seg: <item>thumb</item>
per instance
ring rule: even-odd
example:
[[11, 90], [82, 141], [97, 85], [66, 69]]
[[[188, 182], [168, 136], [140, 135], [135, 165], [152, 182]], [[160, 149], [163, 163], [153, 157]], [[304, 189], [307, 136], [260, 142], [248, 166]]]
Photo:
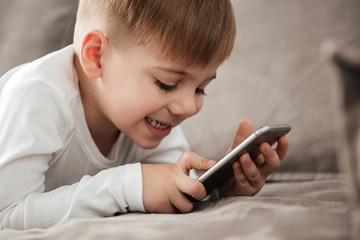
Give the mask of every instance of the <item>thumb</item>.
[[251, 121], [246, 119], [244, 120], [242, 120], [239, 125], [233, 142], [231, 146], [229, 151], [233, 149], [242, 142], [249, 136], [250, 136], [253, 130], [253, 125]]
[[192, 169], [201, 170], [207, 170], [211, 167], [216, 163], [216, 161], [203, 158], [196, 154], [192, 152], [185, 152], [178, 160], [176, 164], [182, 171], [188, 175], [190, 170]]

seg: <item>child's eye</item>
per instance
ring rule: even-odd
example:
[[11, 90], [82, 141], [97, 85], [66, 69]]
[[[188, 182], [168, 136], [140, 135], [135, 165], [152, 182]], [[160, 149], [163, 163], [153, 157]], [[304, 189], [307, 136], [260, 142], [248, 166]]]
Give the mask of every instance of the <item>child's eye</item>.
[[163, 90], [167, 92], [171, 92], [175, 90], [176, 90], [177, 86], [177, 85], [172, 86], [165, 84], [158, 80], [156, 80], [155, 83], [159, 86], [161, 90]]

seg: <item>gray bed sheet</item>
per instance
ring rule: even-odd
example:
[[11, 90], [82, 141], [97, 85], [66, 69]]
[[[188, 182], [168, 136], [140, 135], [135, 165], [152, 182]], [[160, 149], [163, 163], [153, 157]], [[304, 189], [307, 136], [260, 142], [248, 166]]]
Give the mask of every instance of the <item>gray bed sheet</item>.
[[304, 178], [304, 174], [297, 178], [295, 174], [291, 174], [291, 181], [287, 180], [286, 175], [266, 184], [262, 190], [255, 197], [237, 197], [220, 199], [202, 202], [191, 214], [148, 214], [136, 213], [126, 214], [115, 217], [100, 219], [75, 219], [69, 220], [46, 230], [36, 229], [25, 231], [18, 231], [7, 229], [0, 231], [0, 239], [82, 239], [86, 240], [123, 239], [257, 239], [314, 239], [318, 240], [325, 239], [350, 239], [350, 231], [349, 208], [346, 200], [344, 186], [345, 182], [341, 176], [327, 173], [323, 174], [310, 175]]

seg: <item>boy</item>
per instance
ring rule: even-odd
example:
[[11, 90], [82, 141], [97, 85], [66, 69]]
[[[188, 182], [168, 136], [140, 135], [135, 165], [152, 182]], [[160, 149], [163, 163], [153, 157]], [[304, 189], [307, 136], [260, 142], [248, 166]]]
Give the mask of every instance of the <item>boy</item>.
[[[203, 185], [189, 176], [190, 169], [207, 170], [215, 163], [190, 152], [184, 153], [189, 147], [178, 124], [200, 111], [206, 86], [215, 78], [218, 66], [230, 55], [235, 39], [235, 24], [230, 2], [217, 0], [189, 1], [80, 0], [74, 36], [74, 44], [30, 63], [17, 67], [3, 76], [0, 81], [0, 216], [1, 228], [29, 229], [35, 227], [46, 228], [70, 218], [81, 217], [105, 217], [132, 211], [172, 213], [176, 211], [187, 212], [192, 211], [192, 204], [183, 195], [187, 194], [201, 201], [206, 195]], [[288, 148], [286, 138], [281, 137], [275, 150], [265, 143], [260, 146], [262, 156], [252, 161], [246, 153], [233, 166], [235, 177], [219, 189], [220, 196], [254, 195], [261, 189], [267, 176], [277, 168]], [[238, 144], [252, 132], [251, 121], [244, 120], [239, 126], [232, 148]]]

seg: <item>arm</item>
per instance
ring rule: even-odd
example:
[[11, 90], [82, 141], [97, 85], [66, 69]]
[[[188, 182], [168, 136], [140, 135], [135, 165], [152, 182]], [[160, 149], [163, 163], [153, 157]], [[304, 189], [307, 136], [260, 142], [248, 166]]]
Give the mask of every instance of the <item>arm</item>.
[[[111, 216], [118, 212], [137, 211], [144, 211], [141, 198], [128, 198], [125, 196], [134, 196], [133, 190], [140, 190], [139, 195], [141, 195], [141, 172], [139, 163], [126, 165], [101, 171], [93, 177], [89, 176], [84, 176], [80, 181], [69, 186], [65, 186], [46, 192], [40, 190], [28, 193], [4, 209], [2, 209], [1, 216], [1, 228], [11, 228], [24, 230], [32, 228], [47, 228], [63, 221], [67, 219], [74, 218], [106, 217]], [[11, 185], [11, 189], [1, 193], [3, 199], [5, 193], [14, 195], [15, 190], [18, 194], [27, 192], [23, 186], [15, 186]], [[13, 170], [10, 168], [4, 168], [3, 170]], [[3, 189], [4, 185], [2, 181], [1, 188]], [[9, 172], [14, 174], [14, 171]], [[140, 178], [140, 181], [135, 180]]]
[[45, 177], [54, 153], [61, 151], [71, 130], [71, 122], [69, 122], [69, 110], [58, 95], [44, 85], [40, 84], [30, 88], [18, 88], [14, 91], [2, 92], [0, 102], [0, 220], [1, 228], [9, 227], [19, 229], [27, 229], [35, 227], [46, 228], [69, 218], [78, 217], [99, 217], [112, 216], [115, 212], [138, 211], [144, 211], [142, 200], [142, 180], [140, 164], [131, 164], [102, 171], [94, 176], [83, 176], [80, 181], [69, 186], [65, 186], [46, 192]]

